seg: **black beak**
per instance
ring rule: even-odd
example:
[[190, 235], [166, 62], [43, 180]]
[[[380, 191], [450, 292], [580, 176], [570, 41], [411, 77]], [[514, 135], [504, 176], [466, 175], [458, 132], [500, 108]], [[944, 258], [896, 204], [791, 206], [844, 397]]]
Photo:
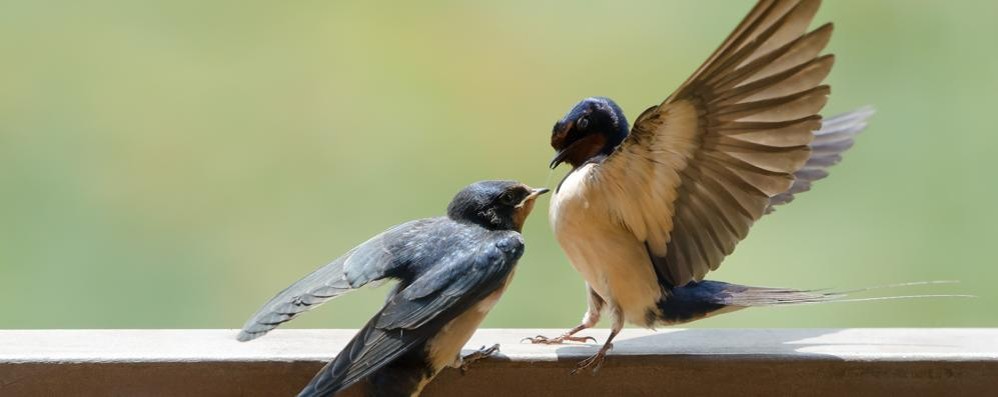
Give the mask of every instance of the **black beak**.
[[566, 156], [567, 158], [568, 150], [562, 149], [556, 153], [556, 156], [552, 160], [549, 165], [550, 168], [553, 169], [557, 168], [564, 160]]
[[554, 169], [564, 161], [568, 154], [568, 146], [562, 146], [569, 132], [574, 126], [574, 120], [572, 121], [560, 121], [557, 123], [553, 132], [552, 141], [552, 147], [561, 146], [563, 147], [559, 150], [558, 149], [555, 156], [549, 164], [550, 169]]

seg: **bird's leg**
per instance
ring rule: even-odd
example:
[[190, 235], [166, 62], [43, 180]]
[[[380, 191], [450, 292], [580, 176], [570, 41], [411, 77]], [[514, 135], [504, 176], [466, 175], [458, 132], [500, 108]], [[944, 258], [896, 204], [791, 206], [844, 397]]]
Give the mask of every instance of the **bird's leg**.
[[499, 351], [500, 344], [495, 344], [490, 347], [483, 346], [478, 350], [472, 353], [462, 357], [458, 357], [459, 366], [458, 367], [464, 375], [468, 370], [470, 365], [475, 362], [488, 357]]
[[624, 320], [622, 311], [618, 306], [614, 305], [612, 313], [613, 321], [611, 332], [606, 341], [596, 354], [578, 363], [577, 367], [570, 373], [574, 375], [585, 369], [590, 369], [594, 375], [602, 366], [606, 359], [606, 355], [613, 347], [613, 340], [621, 330], [624, 324]]
[[525, 338], [521, 341], [529, 341], [534, 344], [560, 344], [566, 341], [578, 342], [583, 343], [589, 340], [593, 342], [597, 342], [595, 338], [589, 336], [583, 337], [572, 336], [581, 331], [592, 327], [596, 325], [600, 319], [602, 310], [605, 305], [605, 301], [590, 287], [588, 289], [588, 308], [583, 317], [582, 323], [555, 338], [550, 338], [540, 335], [530, 338]]

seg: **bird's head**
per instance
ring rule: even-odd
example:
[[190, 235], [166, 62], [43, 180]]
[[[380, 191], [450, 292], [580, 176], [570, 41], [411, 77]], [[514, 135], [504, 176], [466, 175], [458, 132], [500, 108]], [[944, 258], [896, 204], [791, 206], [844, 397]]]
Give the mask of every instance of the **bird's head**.
[[466, 187], [456, 194], [448, 207], [448, 217], [459, 222], [476, 224], [492, 230], [511, 230], [520, 231], [527, 217], [533, 208], [535, 199], [542, 194], [550, 190], [545, 188], [533, 188], [515, 181], [480, 181]]
[[601, 97], [590, 97], [579, 102], [560, 120], [554, 126], [551, 138], [551, 146], [556, 150], [556, 155], [549, 165], [553, 169], [563, 162], [567, 162], [574, 167], [578, 167], [590, 159], [599, 156], [609, 155], [627, 137], [629, 128], [628, 123], [620, 107], [610, 99]]

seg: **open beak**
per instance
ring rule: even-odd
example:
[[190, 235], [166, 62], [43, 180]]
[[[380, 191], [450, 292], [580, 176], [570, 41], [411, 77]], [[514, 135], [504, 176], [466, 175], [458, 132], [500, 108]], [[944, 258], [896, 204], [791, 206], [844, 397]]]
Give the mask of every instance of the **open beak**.
[[567, 148], [557, 151], [555, 156], [552, 160], [549, 165], [550, 168], [553, 169], [557, 168], [564, 160], [568, 153]]
[[557, 129], [553, 134], [552, 139], [551, 146], [556, 149], [561, 146], [562, 148], [558, 150], [555, 156], [549, 164], [550, 169], [554, 169], [563, 162], [568, 153], [568, 147], [564, 146], [564, 143], [567, 138], [568, 133], [574, 126], [574, 120], [567, 122], [559, 122]]

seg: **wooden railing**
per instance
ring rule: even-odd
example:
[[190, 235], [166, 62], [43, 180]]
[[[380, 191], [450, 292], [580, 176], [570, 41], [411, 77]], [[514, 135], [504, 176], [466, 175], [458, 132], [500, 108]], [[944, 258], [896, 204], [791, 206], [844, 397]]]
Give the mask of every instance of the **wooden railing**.
[[[829, 396], [998, 395], [998, 329], [672, 329], [659, 331], [625, 330], [603, 369], [597, 374], [569, 375], [576, 362], [595, 352], [596, 346], [575, 344], [555, 346], [521, 344], [521, 338], [541, 334], [552, 336], [562, 330], [492, 329], [478, 331], [467, 348], [501, 343], [501, 353], [474, 365], [466, 375], [448, 368], [425, 391], [424, 396], [696, 396], [705, 395], [778, 396], [786, 395]], [[353, 336], [354, 330], [278, 330], [254, 342], [236, 343], [234, 330], [42, 330], [34, 331], [0, 331], [0, 396], [292, 396]], [[584, 333], [602, 340], [607, 330], [594, 330]]]

